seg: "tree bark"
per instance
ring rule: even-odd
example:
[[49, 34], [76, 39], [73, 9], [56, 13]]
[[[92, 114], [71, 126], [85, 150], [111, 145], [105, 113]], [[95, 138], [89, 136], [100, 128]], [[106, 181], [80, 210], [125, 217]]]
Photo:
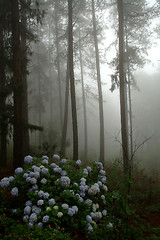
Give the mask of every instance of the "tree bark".
[[24, 155], [28, 155], [29, 153], [29, 136], [28, 117], [28, 97], [27, 88], [28, 90], [27, 83], [27, 53], [26, 34], [26, 29], [27, 25], [26, 20], [26, 12], [22, 2], [21, 9], [22, 22], [21, 27], [21, 52], [23, 57], [22, 60], [22, 100], [23, 98], [22, 105], [22, 109], [23, 127], [23, 151]]
[[61, 82], [60, 65], [60, 56], [59, 58], [60, 52], [59, 42], [58, 29], [58, 1], [55, 1], [55, 24], [56, 32], [55, 30], [56, 38], [56, 60], [57, 72], [58, 84], [59, 100], [59, 104], [60, 120], [60, 132], [62, 132], [62, 126], [63, 122], [62, 111], [63, 113], [62, 106], [62, 97]]
[[[67, 134], [68, 118], [68, 112], [69, 96], [69, 71], [68, 60], [67, 61], [67, 65], [66, 78], [66, 82], [65, 97], [65, 102], [64, 117], [62, 132], [61, 147], [61, 155], [65, 157], [66, 149], [66, 144]], [[68, 57], [66, 58], [68, 59]]]
[[22, 84], [21, 63], [21, 48], [20, 41], [19, 20], [19, 2], [18, 0], [14, 0], [13, 2], [12, 0], [12, 33], [13, 53], [13, 85], [14, 91], [13, 89], [14, 101], [14, 129], [13, 140], [14, 144], [13, 149], [13, 166], [15, 167], [22, 166], [23, 164], [23, 136], [22, 115]]
[[0, 125], [0, 166], [6, 166], [7, 164], [7, 122], [6, 122], [7, 120], [5, 116], [6, 114], [6, 99], [5, 86], [6, 82], [5, 69], [5, 62], [4, 45], [4, 41], [3, 26], [2, 19], [0, 22], [0, 114], [1, 118]]
[[87, 136], [88, 138], [87, 131], [87, 118], [86, 103], [85, 91], [84, 84], [83, 69], [82, 51], [81, 41], [80, 36], [80, 30], [79, 32], [79, 46], [80, 62], [81, 76], [82, 92], [83, 109], [84, 123], [84, 139], [85, 137], [84, 146], [84, 159], [87, 160], [88, 152], [88, 143]]
[[99, 159], [104, 165], [104, 122], [103, 105], [103, 100], [102, 91], [101, 80], [100, 69], [99, 52], [98, 46], [97, 33], [96, 23], [95, 10], [95, 4], [94, 0], [92, 0], [92, 19], [93, 25], [94, 43], [95, 47], [96, 61], [97, 81], [98, 88], [99, 104], [99, 108], [100, 126], [100, 155]]
[[127, 174], [129, 170], [129, 160], [128, 141], [128, 130], [127, 111], [126, 90], [126, 86], [124, 70], [124, 23], [123, 4], [123, 0], [117, 0], [118, 13], [119, 21], [119, 68], [120, 88], [120, 101], [121, 121], [121, 131], [122, 141], [123, 161], [124, 173]]
[[77, 117], [76, 103], [75, 88], [74, 70], [73, 61], [73, 34], [72, 17], [72, 0], [68, 0], [68, 52], [69, 70], [70, 84], [71, 98], [72, 116], [72, 120], [73, 138], [73, 159], [76, 160], [78, 159], [78, 134]]

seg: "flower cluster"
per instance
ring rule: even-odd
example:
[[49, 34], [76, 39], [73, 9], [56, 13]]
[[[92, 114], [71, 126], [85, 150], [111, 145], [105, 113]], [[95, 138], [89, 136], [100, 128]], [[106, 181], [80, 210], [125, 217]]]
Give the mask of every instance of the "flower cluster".
[[[40, 161], [36, 161], [29, 155], [24, 158], [24, 163], [30, 166], [25, 170], [20, 167], [15, 170], [16, 177], [12, 176], [3, 178], [0, 182], [0, 187], [4, 188], [8, 188], [13, 196], [20, 196], [22, 193], [27, 200], [21, 212], [23, 212], [22, 218], [25, 223], [26, 221], [31, 229], [35, 225], [40, 228], [54, 221], [60, 221], [60, 219], [67, 222], [71, 221], [72, 217], [78, 221], [83, 218], [89, 232], [92, 232], [96, 226], [96, 224], [99, 220], [107, 215], [107, 211], [105, 208], [106, 197], [105, 196], [108, 190], [107, 186], [105, 184], [107, 179], [106, 177], [106, 173], [103, 169], [103, 164], [95, 162], [93, 168], [89, 166], [83, 168], [81, 160], [78, 160], [73, 164], [71, 169], [69, 164], [73, 163], [65, 159], [60, 160], [59, 156], [55, 154], [52, 162], [47, 156], [43, 156]], [[94, 171], [95, 167], [98, 174], [97, 174], [96, 180]], [[76, 175], [76, 181], [73, 180]], [[93, 181], [92, 173], [94, 177]]]

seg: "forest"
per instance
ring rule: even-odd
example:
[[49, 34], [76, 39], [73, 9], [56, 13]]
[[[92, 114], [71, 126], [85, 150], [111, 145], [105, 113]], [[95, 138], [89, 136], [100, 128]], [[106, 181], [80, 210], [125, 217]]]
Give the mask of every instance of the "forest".
[[160, 70], [159, 54], [160, 44], [160, 0], [30, 0], [0, 0], [0, 7], [0, 184], [0, 239], [81, 239], [108, 239], [123, 240], [160, 239], [160, 205], [159, 201], [160, 193], [159, 187], [160, 177], [160, 150], [159, 146], [160, 138], [159, 122], [160, 116], [159, 102]]

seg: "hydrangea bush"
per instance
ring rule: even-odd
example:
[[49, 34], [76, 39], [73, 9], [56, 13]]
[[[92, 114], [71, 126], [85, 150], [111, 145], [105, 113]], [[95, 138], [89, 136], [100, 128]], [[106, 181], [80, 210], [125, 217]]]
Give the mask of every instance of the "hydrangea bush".
[[[18, 214], [23, 220], [31, 228], [36, 225], [40, 228], [50, 225], [58, 224], [65, 227], [70, 226], [81, 229], [82, 231], [93, 232], [97, 225], [97, 223], [107, 215], [106, 200], [106, 196], [108, 189], [106, 183], [106, 173], [103, 169], [103, 165], [99, 162], [94, 162], [91, 166], [83, 167], [81, 160], [74, 161], [63, 159], [61, 160], [58, 155], [53, 155], [52, 160], [45, 156], [40, 159], [33, 158], [32, 156], [26, 156], [24, 159], [24, 168], [18, 167], [15, 171], [15, 176], [5, 177], [0, 181], [0, 186], [7, 189], [14, 198], [16, 199], [14, 209], [12, 209], [13, 214]], [[22, 203], [18, 202], [18, 198], [21, 198]]]

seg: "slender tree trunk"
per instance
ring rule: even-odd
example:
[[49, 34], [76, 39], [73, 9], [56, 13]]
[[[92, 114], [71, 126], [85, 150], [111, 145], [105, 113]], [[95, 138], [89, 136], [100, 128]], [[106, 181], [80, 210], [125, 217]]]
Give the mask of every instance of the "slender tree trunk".
[[4, 50], [4, 46], [3, 42], [4, 42], [3, 36], [4, 38], [3, 30], [3, 26], [2, 21], [1, 19], [0, 26], [0, 114], [1, 118], [0, 125], [0, 166], [6, 166], [7, 164], [7, 124], [5, 115], [6, 111], [6, 99], [5, 86], [6, 82], [5, 71], [5, 59]]
[[124, 172], [125, 174], [128, 173], [129, 169], [129, 160], [128, 141], [128, 129], [127, 112], [127, 107], [126, 102], [127, 104], [126, 97], [126, 84], [124, 70], [124, 23], [123, 4], [123, 0], [117, 0], [118, 13], [119, 17], [119, 67], [120, 87], [120, 101], [121, 121], [121, 128], [122, 142], [123, 160]]
[[27, 25], [26, 20], [26, 13], [23, 5], [22, 3], [22, 8], [21, 13], [22, 17], [21, 32], [21, 50], [23, 58], [22, 59], [22, 97], [23, 101], [22, 102], [22, 109], [23, 127], [23, 140], [24, 146], [23, 144], [24, 150], [23, 148], [24, 155], [28, 155], [29, 153], [29, 136], [28, 117], [28, 97], [27, 88], [28, 90], [27, 83], [27, 53], [26, 34], [26, 29]]
[[76, 160], [78, 159], [78, 134], [77, 117], [76, 103], [75, 88], [74, 70], [73, 61], [73, 34], [72, 17], [72, 0], [68, 0], [68, 51], [69, 71], [70, 83], [71, 97], [72, 115], [72, 120], [73, 138], [73, 159]]
[[[38, 39], [37, 48], [37, 63], [38, 67], [37, 72], [38, 84], [37, 88], [38, 86], [38, 100], [39, 98], [38, 105], [38, 125], [41, 126], [42, 124], [42, 112], [41, 114], [42, 110], [41, 105], [42, 104], [41, 99], [41, 90], [40, 75], [40, 61], [39, 54], [40, 56], [39, 45], [39, 41]], [[41, 131], [39, 131], [38, 145], [41, 146], [42, 142]]]
[[13, 152], [13, 166], [16, 167], [23, 165], [23, 136], [22, 115], [22, 84], [21, 63], [21, 50], [20, 41], [19, 20], [19, 4], [18, 0], [14, 0], [13, 2], [12, 0], [12, 32], [13, 52], [13, 81], [14, 93], [13, 91], [14, 97], [14, 132], [13, 139], [14, 143]]
[[80, 62], [81, 76], [82, 92], [83, 109], [84, 123], [84, 139], [85, 137], [84, 146], [84, 159], [87, 160], [88, 151], [88, 147], [86, 146], [88, 146], [87, 135], [87, 116], [86, 105], [85, 90], [84, 85], [83, 70], [83, 66], [82, 53], [82, 49], [80, 37], [81, 33], [80, 35], [80, 30], [79, 33], [79, 46]]
[[92, 0], [92, 17], [93, 25], [94, 43], [95, 47], [96, 61], [97, 81], [98, 89], [99, 103], [99, 107], [100, 125], [100, 163], [101, 161], [104, 165], [104, 122], [103, 105], [103, 101], [102, 90], [101, 81], [100, 68], [99, 53], [97, 37], [96, 21], [95, 12], [95, 4], [94, 0]]
[[66, 79], [66, 83], [65, 98], [65, 102], [64, 117], [62, 132], [61, 147], [61, 155], [64, 156], [65, 156], [66, 148], [67, 131], [68, 121], [68, 112], [69, 96], [69, 66], [68, 61], [67, 59], [67, 64]]
[[55, 23], [56, 31], [55, 30], [56, 37], [56, 56], [57, 54], [56, 61], [57, 70], [58, 84], [59, 100], [59, 104], [60, 120], [60, 133], [62, 130], [63, 119], [62, 114], [63, 110], [62, 109], [62, 99], [61, 82], [60, 65], [60, 56], [59, 58], [60, 52], [59, 41], [58, 24], [58, 14], [57, 16], [58, 8], [58, 1], [55, 1]]

